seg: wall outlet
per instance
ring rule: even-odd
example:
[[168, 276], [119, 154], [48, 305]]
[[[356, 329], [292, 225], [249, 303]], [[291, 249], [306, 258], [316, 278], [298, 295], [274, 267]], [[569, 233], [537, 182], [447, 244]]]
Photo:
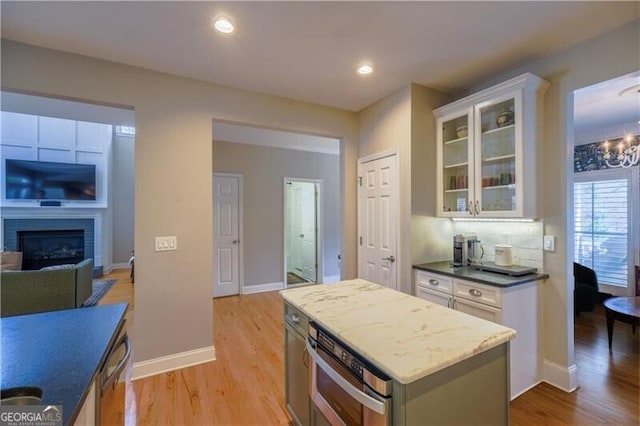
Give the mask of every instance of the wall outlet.
[[172, 251], [177, 250], [177, 236], [165, 236], [163, 237], [155, 237], [155, 251]]
[[543, 247], [544, 251], [555, 251], [555, 236], [551, 235], [544, 235], [543, 238]]

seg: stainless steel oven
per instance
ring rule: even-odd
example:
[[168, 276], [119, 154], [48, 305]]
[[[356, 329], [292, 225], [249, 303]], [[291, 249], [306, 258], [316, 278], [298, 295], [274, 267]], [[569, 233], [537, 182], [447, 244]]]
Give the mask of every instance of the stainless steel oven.
[[313, 411], [322, 415], [322, 419], [318, 423], [325, 422], [334, 426], [341, 425], [365, 425], [370, 426], [391, 425], [392, 421], [391, 411], [392, 403], [392, 380], [343, 343], [312, 321], [309, 325], [309, 335], [307, 346], [310, 357], [310, 394], [313, 406]]

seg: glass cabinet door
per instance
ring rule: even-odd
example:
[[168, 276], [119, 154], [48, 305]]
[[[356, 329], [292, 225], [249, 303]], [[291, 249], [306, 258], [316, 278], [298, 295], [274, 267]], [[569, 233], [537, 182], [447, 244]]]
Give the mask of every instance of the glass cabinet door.
[[472, 197], [470, 190], [473, 186], [472, 181], [473, 177], [470, 171], [470, 165], [472, 149], [471, 131], [470, 113], [450, 119], [445, 119], [442, 123], [442, 133], [440, 138], [442, 157], [441, 173], [442, 179], [442, 211], [446, 216], [458, 216], [472, 214], [469, 210]]
[[476, 168], [477, 188], [474, 208], [477, 214], [515, 211], [517, 207], [516, 184], [521, 176], [516, 176], [516, 142], [517, 134], [516, 129], [522, 124], [518, 123], [520, 117], [517, 99], [513, 97], [478, 107], [476, 116], [479, 124], [476, 128], [479, 132], [478, 147], [476, 154]]

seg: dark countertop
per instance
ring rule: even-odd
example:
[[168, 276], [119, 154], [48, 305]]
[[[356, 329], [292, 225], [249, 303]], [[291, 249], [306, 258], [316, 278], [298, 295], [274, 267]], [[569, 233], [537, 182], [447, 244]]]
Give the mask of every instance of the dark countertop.
[[107, 350], [114, 344], [124, 320], [128, 304], [115, 304], [9, 317], [0, 319], [1, 353], [0, 361], [2, 368], [0, 375], [0, 386], [4, 389], [25, 386], [35, 386], [43, 389], [42, 405], [62, 405], [63, 425], [71, 424], [77, 416], [92, 382], [108, 355]]
[[453, 267], [450, 261], [442, 261], [438, 262], [426, 263], [413, 265], [413, 268], [476, 282], [499, 287], [509, 287], [527, 283], [533, 281], [547, 279], [550, 275], [542, 273], [537, 273], [516, 277], [493, 272], [479, 270], [469, 266]]

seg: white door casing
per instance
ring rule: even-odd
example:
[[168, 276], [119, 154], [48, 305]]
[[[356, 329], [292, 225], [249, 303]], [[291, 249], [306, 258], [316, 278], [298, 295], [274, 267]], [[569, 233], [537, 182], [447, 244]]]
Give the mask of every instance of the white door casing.
[[360, 159], [358, 163], [358, 185], [359, 273], [359, 277], [367, 280], [397, 290], [397, 267], [398, 261], [397, 240], [399, 197], [397, 159], [397, 153], [393, 152]]
[[215, 263], [213, 296], [218, 297], [239, 294], [240, 290], [242, 270], [241, 230], [242, 206], [242, 175], [232, 174], [215, 173], [213, 181], [214, 194], [214, 249]]
[[299, 207], [301, 223], [301, 232], [299, 236], [301, 240], [301, 268], [303, 277], [313, 282], [317, 282], [317, 272], [316, 235], [317, 231], [316, 220], [316, 202], [317, 192], [315, 183], [301, 183], [302, 187]]

